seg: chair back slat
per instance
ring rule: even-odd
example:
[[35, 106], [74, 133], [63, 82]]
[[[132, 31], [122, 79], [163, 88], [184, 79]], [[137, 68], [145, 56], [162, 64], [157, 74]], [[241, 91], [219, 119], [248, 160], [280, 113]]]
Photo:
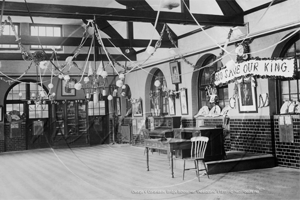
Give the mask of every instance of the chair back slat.
[[207, 145], [209, 138], [207, 137], [201, 136], [197, 136], [199, 137], [192, 137], [191, 140], [191, 157], [194, 158], [204, 158], [205, 153], [207, 146]]

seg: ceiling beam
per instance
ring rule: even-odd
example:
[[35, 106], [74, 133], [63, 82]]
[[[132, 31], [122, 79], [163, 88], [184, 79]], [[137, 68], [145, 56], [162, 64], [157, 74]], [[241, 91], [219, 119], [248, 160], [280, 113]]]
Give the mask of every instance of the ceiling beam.
[[[4, 61], [5, 60], [17, 61], [18, 60], [23, 60], [21, 53], [1, 53], [0, 56], [0, 60]], [[117, 61], [129, 61], [123, 55], [111, 54], [112, 58]], [[64, 54], [58, 53], [57, 55], [57, 59], [60, 61], [65, 61], [67, 57], [72, 56], [71, 54]], [[86, 54], [80, 54], [73, 60], [76, 61], [86, 61], [86, 58], [89, 56]], [[108, 61], [108, 59], [106, 55], [104, 54], [96, 56], [96, 61]], [[128, 58], [133, 61], [136, 61], [136, 55], [129, 55]], [[89, 61], [94, 61], [94, 55], [92, 54], [90, 54], [89, 59]], [[50, 60], [51, 54], [46, 54], [46, 58]]]
[[[43, 44], [41, 45], [66, 46], [79, 46], [82, 40], [82, 38], [74, 37], [58, 37], [28, 36], [22, 35], [20, 36], [22, 45], [38, 45]], [[102, 38], [105, 47], [115, 47], [110, 43], [113, 43], [116, 47], [125, 48], [134, 47], [141, 48], [145, 48], [149, 44], [149, 40], [143, 39], [136, 39], [131, 41], [128, 39], [112, 39]], [[15, 41], [15, 36], [3, 35], [0, 38], [0, 44], [17, 44], [16, 39]], [[162, 43], [160, 48], [172, 48], [173, 44], [168, 40], [162, 40]], [[85, 46], [90, 46], [91, 40], [91, 38], [88, 38], [84, 45]], [[156, 42], [159, 40], [153, 40]]]
[[[157, 11], [133, 10], [122, 9], [108, 8], [92, 7], [74, 6], [69, 6], [49, 4], [27, 3], [31, 16], [36, 17], [64, 18], [77, 19], [101, 19], [117, 21], [122, 21], [143, 22], [154, 23], [157, 15]], [[229, 26], [240, 26], [244, 24], [243, 16], [226, 16], [218, 15], [198, 14], [194, 14], [195, 19], [202, 25]], [[164, 23], [179, 24], [191, 24], [195, 25], [196, 23], [191, 16], [187, 16], [183, 13], [167, 12], [160, 12], [160, 16], [158, 22]], [[6, 2], [5, 4], [4, 15], [19, 16], [29, 16], [25, 3], [11, 2]], [[1, 2], [0, 6], [2, 6], [3, 2]]]
[[243, 13], [243, 10], [235, 0], [216, 0], [217, 3], [225, 16], [231, 16], [238, 15]]
[[[152, 12], [154, 11], [152, 7], [150, 6], [146, 0], [138, 0], [140, 1], [132, 0], [115, 0], [119, 3], [126, 6], [130, 9], [131, 8], [135, 10], [139, 10], [152, 11]], [[155, 27], [159, 35], [162, 31], [165, 23], [157, 23], [156, 27]], [[177, 44], [177, 35], [173, 32], [171, 28], [169, 27], [170, 34], [171, 36]], [[167, 34], [163, 34], [163, 40], [167, 40], [168, 39], [168, 35]], [[152, 43], [149, 45], [154, 46], [155, 44], [155, 42], [153, 40]], [[153, 27], [155, 24], [153, 21], [152, 23]]]
[[[264, 4], [250, 9], [244, 12], [243, 14], [246, 15], [256, 12], [263, 9], [268, 8], [271, 2], [271, 1], [269, 2]], [[271, 6], [273, 6], [277, 4], [282, 3], [288, 0], [274, 0]]]

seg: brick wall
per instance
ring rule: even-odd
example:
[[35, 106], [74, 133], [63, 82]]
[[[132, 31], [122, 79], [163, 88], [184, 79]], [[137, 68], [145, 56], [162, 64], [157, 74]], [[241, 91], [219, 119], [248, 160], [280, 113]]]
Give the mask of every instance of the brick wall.
[[5, 150], [4, 143], [5, 145], [4, 140], [0, 140], [0, 152], [4, 152]]
[[271, 154], [273, 153], [272, 148], [271, 124], [271, 119], [230, 119], [230, 140], [231, 150], [245, 151], [247, 152], [260, 153]]
[[10, 138], [10, 124], [8, 123], [6, 124], [5, 125], [5, 150], [6, 152], [11, 151], [19, 151], [26, 150], [26, 136], [25, 123], [22, 123], [21, 128], [21, 135], [20, 137], [16, 137]]
[[274, 116], [274, 124], [275, 142], [277, 162], [279, 166], [282, 166], [296, 168], [300, 169], [300, 115], [294, 115], [292, 116], [293, 120], [293, 130], [294, 142], [280, 142], [279, 134], [278, 117], [279, 116]]

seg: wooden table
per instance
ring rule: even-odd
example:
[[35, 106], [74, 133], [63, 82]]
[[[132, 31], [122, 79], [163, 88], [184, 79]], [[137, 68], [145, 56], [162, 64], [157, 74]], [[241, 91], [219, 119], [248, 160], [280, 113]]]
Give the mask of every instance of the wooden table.
[[147, 165], [147, 171], [149, 171], [149, 149], [167, 150], [168, 154], [170, 155], [171, 165], [171, 172], [172, 178], [174, 178], [173, 163], [173, 159], [174, 151], [176, 150], [191, 149], [191, 141], [189, 140], [183, 139], [169, 138], [165, 141], [160, 140], [162, 139], [145, 139], [144, 141], [146, 153]]

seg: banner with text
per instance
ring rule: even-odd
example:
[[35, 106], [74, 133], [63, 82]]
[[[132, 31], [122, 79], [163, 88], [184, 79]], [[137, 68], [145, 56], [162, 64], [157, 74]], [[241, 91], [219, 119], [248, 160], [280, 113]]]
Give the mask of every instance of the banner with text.
[[248, 76], [250, 75], [255, 76], [274, 76], [290, 78], [293, 77], [294, 73], [294, 59], [285, 59], [279, 60], [251, 60], [240, 63], [236, 63], [231, 65], [215, 73], [215, 85], [217, 85], [227, 83], [237, 78]]

